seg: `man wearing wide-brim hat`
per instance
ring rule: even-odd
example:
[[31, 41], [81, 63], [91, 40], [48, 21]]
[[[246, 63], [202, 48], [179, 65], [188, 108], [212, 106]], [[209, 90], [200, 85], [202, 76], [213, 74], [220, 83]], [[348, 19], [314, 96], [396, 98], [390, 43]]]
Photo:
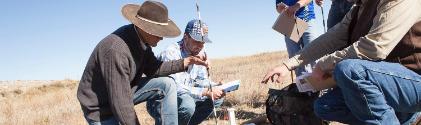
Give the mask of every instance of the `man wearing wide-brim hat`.
[[208, 65], [201, 59], [193, 56], [183, 59], [163, 62], [156, 59], [150, 46], [155, 47], [160, 40], [164, 37], [175, 37], [179, 35], [180, 31], [173, 21], [168, 18], [168, 11], [165, 5], [159, 2], [153, 1], [145, 1], [142, 5], [130, 4], [125, 5], [122, 9], [123, 16], [132, 23], [121, 27], [100, 41], [90, 56], [79, 84], [77, 95], [86, 119], [89, 124], [127, 124], [131, 125], [139, 123], [134, 109], [134, 105], [143, 102], [153, 103], [157, 107], [147, 107], [148, 109], [157, 111], [160, 115], [152, 114], [155, 120], [155, 124], [177, 124], [177, 103], [176, 86], [173, 79], [166, 75], [184, 71], [189, 64]]

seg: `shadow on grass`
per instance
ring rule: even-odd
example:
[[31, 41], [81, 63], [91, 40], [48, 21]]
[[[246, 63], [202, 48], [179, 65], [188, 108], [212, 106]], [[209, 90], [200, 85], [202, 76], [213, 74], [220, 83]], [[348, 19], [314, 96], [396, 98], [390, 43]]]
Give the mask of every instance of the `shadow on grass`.
[[[236, 109], [235, 114], [236, 119], [251, 119], [255, 118], [266, 115], [264, 114], [260, 114], [249, 111], [241, 110], [237, 110]], [[225, 108], [221, 108], [216, 111], [216, 116], [217, 114], [218, 119], [224, 120], [228, 120], [229, 119], [228, 117], [228, 113], [226, 109]], [[211, 114], [209, 118], [214, 118], [214, 114]]]
[[[254, 100], [255, 101], [251, 101], [245, 105], [252, 107], [253, 108], [265, 107], [263, 106], [265, 106], [265, 102], [264, 101]], [[225, 100], [223, 104], [221, 105], [227, 107], [232, 107], [237, 105], [241, 105], [239, 104], [241, 103], [233, 101], [229, 100]]]

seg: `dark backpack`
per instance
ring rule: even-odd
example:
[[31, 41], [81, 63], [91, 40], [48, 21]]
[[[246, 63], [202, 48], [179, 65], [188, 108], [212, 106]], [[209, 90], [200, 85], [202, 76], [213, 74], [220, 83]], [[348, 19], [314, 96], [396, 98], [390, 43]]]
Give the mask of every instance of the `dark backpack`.
[[318, 97], [318, 93], [300, 93], [297, 88], [296, 84], [291, 84], [286, 87], [280, 90], [276, 89], [269, 89], [269, 95], [266, 101], [266, 111], [267, 117], [270, 122], [275, 125], [327, 125], [327, 123], [322, 120], [315, 115], [313, 111], [313, 103]]

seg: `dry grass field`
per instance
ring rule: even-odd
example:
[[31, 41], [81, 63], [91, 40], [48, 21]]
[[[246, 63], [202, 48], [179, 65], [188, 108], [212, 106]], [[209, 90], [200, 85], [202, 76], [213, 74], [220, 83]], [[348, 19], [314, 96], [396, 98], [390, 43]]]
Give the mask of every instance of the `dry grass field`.
[[[63, 80], [59, 81], [0, 81], [0, 125], [49, 125], [53, 124], [74, 125], [79, 125], [86, 124], [82, 114], [78, 100], [76, 98], [76, 92], [79, 81], [73, 80]], [[255, 55], [242, 57], [235, 57], [220, 59], [216, 59], [212, 60], [211, 76], [214, 81], [220, 81], [218, 80], [229, 81], [239, 79], [241, 80], [241, 85], [239, 90], [228, 94], [222, 107], [232, 107], [236, 109], [237, 123], [260, 116], [264, 114], [264, 103], [266, 96], [269, 87], [276, 88], [280, 88], [284, 85], [278, 84], [270, 84], [266, 85], [260, 84], [260, 81], [268, 69], [278, 64], [288, 56], [285, 52], [272, 52]], [[154, 124], [153, 120], [148, 114], [145, 109], [145, 103], [135, 106], [141, 124], [147, 125]], [[201, 124], [214, 124], [214, 122], [208, 120]], [[228, 121], [220, 120], [220, 123], [227, 125]]]

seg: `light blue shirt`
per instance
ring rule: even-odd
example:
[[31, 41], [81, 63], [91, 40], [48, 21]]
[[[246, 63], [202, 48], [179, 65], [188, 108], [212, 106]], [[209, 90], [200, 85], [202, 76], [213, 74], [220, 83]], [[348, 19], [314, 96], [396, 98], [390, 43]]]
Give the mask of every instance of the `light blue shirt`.
[[[177, 85], [177, 93], [178, 95], [185, 94], [189, 94], [194, 98], [197, 100], [203, 100], [207, 98], [206, 96], [202, 96], [202, 94], [206, 89], [207, 91], [206, 87], [208, 87], [210, 82], [213, 85], [217, 84], [213, 82], [208, 78], [208, 73], [206, 67], [199, 65], [190, 65], [187, 71], [169, 75], [173, 77]], [[158, 59], [163, 61], [176, 60], [188, 57], [189, 55], [188, 51], [183, 47], [184, 42], [183, 41], [179, 41], [179, 42], [172, 44], [158, 56]], [[203, 55], [205, 51], [205, 49], [201, 49], [203, 50], [199, 53], [199, 55]]]

